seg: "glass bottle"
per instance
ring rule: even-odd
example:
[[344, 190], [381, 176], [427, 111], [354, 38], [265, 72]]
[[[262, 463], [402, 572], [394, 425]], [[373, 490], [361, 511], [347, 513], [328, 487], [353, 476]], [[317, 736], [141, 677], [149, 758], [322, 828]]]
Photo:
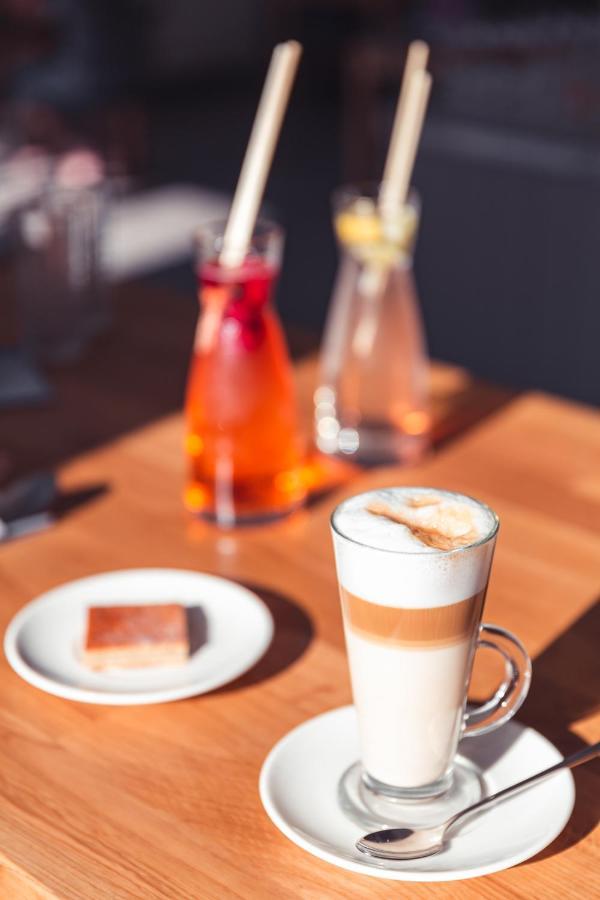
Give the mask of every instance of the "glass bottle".
[[271, 300], [281, 261], [284, 232], [272, 223], [258, 222], [246, 258], [238, 268], [227, 268], [219, 265], [225, 222], [201, 228], [198, 239], [198, 269], [200, 312], [188, 380], [186, 400], [186, 451], [188, 474], [184, 502], [190, 511], [215, 520], [223, 527], [280, 516], [303, 502], [302, 451], [291, 365], [283, 331]]
[[382, 219], [377, 202], [379, 185], [342, 188], [333, 195], [334, 225], [341, 253], [341, 258], [328, 314], [320, 356], [319, 385], [315, 393], [315, 438], [318, 449], [327, 454], [341, 454], [367, 465], [412, 462], [421, 457], [429, 442], [430, 418], [428, 407], [428, 361], [424, 331], [412, 271], [413, 252], [419, 216], [417, 197], [412, 193], [405, 206]]
[[16, 269], [22, 332], [27, 349], [40, 361], [56, 365], [67, 364], [78, 360], [94, 337], [107, 330], [111, 319], [108, 297], [101, 271], [101, 241], [106, 205], [106, 189], [103, 181], [92, 185], [72, 186], [50, 183], [19, 215], [19, 250]]

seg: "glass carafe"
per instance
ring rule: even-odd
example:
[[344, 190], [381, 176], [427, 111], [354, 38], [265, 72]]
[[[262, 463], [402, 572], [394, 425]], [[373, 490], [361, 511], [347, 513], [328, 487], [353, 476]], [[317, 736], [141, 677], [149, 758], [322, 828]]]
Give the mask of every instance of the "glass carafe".
[[54, 365], [66, 365], [78, 360], [95, 337], [107, 330], [111, 319], [109, 300], [101, 271], [101, 242], [107, 199], [105, 183], [69, 186], [49, 184], [18, 216], [20, 238], [16, 269], [21, 323], [24, 340], [28, 350], [40, 361]]
[[273, 288], [279, 271], [284, 233], [275, 224], [258, 223], [247, 256], [241, 265], [233, 269], [220, 266], [219, 259], [225, 223], [204, 227], [200, 232], [198, 268], [200, 311], [188, 381], [186, 404], [186, 450], [188, 473], [185, 500], [188, 510], [213, 519], [225, 526], [279, 516], [298, 506], [304, 498], [302, 451], [291, 365], [283, 331], [272, 303]]
[[334, 221], [341, 257], [326, 324], [320, 358], [319, 385], [315, 393], [315, 437], [318, 448], [327, 454], [344, 454], [365, 465], [412, 462], [419, 458], [427, 447], [430, 424], [428, 405], [428, 362], [425, 337], [412, 271], [413, 252], [419, 216], [418, 201], [413, 193], [406, 204], [391, 215], [381, 216], [377, 203], [378, 185], [342, 188], [334, 194]]

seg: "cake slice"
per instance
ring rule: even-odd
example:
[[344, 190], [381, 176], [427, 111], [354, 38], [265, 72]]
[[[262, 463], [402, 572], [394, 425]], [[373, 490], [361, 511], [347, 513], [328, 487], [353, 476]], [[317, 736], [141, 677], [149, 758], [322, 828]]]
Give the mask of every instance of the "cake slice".
[[184, 663], [189, 655], [189, 640], [186, 608], [179, 604], [150, 604], [148, 605], [94, 606], [88, 609], [86, 636], [83, 651], [83, 663], [96, 671], [111, 668], [130, 668], [175, 665]]

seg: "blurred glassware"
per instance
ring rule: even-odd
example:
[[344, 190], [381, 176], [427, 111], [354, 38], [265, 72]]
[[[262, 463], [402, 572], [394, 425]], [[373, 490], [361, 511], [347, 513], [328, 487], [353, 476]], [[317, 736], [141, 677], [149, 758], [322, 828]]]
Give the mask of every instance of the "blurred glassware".
[[283, 331], [272, 303], [274, 285], [279, 272], [284, 237], [282, 229], [270, 222], [257, 222], [247, 255], [240, 266], [229, 268], [220, 264], [225, 222], [204, 226], [198, 236], [198, 268], [200, 311], [188, 381], [186, 404], [187, 432], [185, 444], [188, 469], [185, 503], [189, 511], [212, 519], [225, 528], [241, 522], [265, 520], [285, 514], [300, 505], [306, 496], [302, 468], [303, 457], [291, 364]]
[[343, 187], [333, 194], [334, 224], [341, 251], [341, 259], [329, 309], [321, 351], [319, 385], [315, 393], [315, 438], [318, 449], [327, 454], [342, 454], [366, 465], [416, 461], [429, 444], [430, 417], [428, 407], [428, 360], [423, 325], [412, 272], [413, 252], [419, 218], [419, 202], [414, 192], [396, 215], [382, 217], [378, 206], [379, 184]]
[[51, 364], [67, 364], [80, 358], [91, 339], [105, 330], [110, 322], [109, 305], [101, 273], [100, 257], [101, 235], [106, 205], [106, 188], [101, 161], [92, 151], [80, 150], [67, 154], [58, 163], [53, 175], [38, 196], [23, 208], [18, 215], [19, 250], [17, 255], [16, 272], [19, 309], [24, 344], [36, 359]]
[[50, 176], [52, 161], [50, 156], [43, 148], [33, 145], [25, 145], [16, 149], [12, 148], [8, 149], [0, 147], [0, 235], [10, 225], [11, 219], [15, 212], [34, 200], [44, 188]]
[[0, 349], [0, 410], [39, 406], [45, 404], [52, 395], [52, 389], [33, 360], [20, 346], [2, 345]]

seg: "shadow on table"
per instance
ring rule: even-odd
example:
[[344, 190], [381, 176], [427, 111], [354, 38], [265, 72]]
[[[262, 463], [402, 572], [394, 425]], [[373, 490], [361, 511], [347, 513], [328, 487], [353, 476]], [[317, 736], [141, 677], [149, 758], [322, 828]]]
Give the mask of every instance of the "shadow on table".
[[[198, 308], [192, 273], [190, 268], [189, 292], [180, 294], [139, 280], [125, 283], [112, 289], [114, 320], [111, 330], [91, 345], [84, 358], [72, 365], [50, 370], [48, 377], [53, 389], [51, 398], [41, 407], [1, 410], [0, 486], [7, 480], [28, 475], [41, 469], [58, 469], [69, 460], [181, 409]], [[317, 345], [317, 336], [296, 327], [286, 330], [293, 356], [302, 357]], [[4, 305], [15, 296], [14, 287], [0, 265], [0, 344], [6, 319]]]
[[189, 652], [191, 656], [204, 646], [207, 641], [208, 633], [208, 626], [206, 614], [200, 605], [186, 607], [185, 613], [187, 621], [189, 640]]
[[[526, 724], [535, 728], [555, 744], [565, 756], [584, 748], [588, 744], [569, 729], [572, 724], [597, 712], [600, 708], [598, 649], [600, 645], [600, 597], [566, 632], [558, 637], [534, 660], [532, 685], [529, 696], [518, 718]], [[600, 819], [600, 793], [597, 788], [600, 774], [600, 759], [573, 770], [577, 795], [573, 812], [566, 828], [549, 846], [520, 865], [527, 865], [555, 855], [578, 843], [592, 831]], [[557, 688], [553, 677], [560, 670], [563, 684]]]
[[106, 482], [97, 482], [79, 487], [60, 491], [53, 506], [53, 511], [57, 518], [64, 518], [81, 507], [106, 495], [110, 489], [110, 485]]
[[468, 759], [484, 772], [488, 770], [512, 748], [514, 744], [518, 742], [520, 734], [518, 729], [512, 730], [510, 721], [506, 727], [502, 727], [488, 736], [479, 736], [474, 739], [466, 738], [461, 742], [459, 749], [460, 754]]
[[274, 634], [272, 642], [266, 652], [253, 668], [232, 682], [218, 689], [213, 693], [225, 693], [254, 685], [270, 678], [289, 667], [303, 655], [312, 641], [314, 630], [310, 615], [294, 601], [282, 594], [251, 583], [239, 582], [259, 596], [268, 608], [274, 620]]

